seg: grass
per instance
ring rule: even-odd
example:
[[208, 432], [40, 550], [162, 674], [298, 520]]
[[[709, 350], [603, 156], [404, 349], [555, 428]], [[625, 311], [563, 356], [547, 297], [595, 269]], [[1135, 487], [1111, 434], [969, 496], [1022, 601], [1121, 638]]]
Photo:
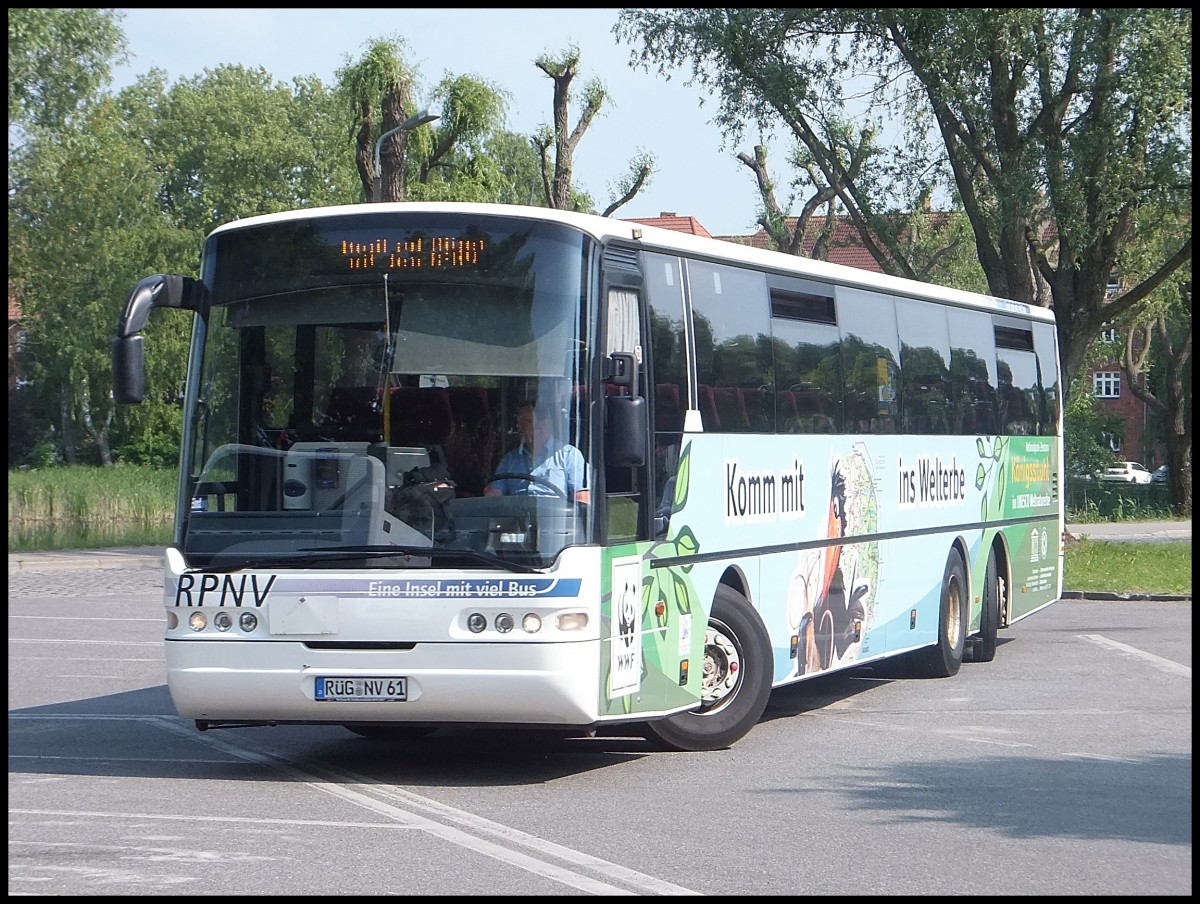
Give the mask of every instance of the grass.
[[10, 552], [35, 550], [136, 545], [164, 545], [170, 540], [177, 471], [146, 466], [121, 465], [111, 468], [72, 466], [25, 470], [9, 470], [8, 475], [8, 531]]
[[[171, 540], [176, 474], [175, 470], [123, 465], [105, 469], [83, 466], [8, 471], [9, 552], [123, 546], [164, 546]], [[1069, 543], [1066, 552], [1064, 588], [1070, 590], [1191, 595], [1191, 541], [1132, 543], [1083, 539]], [[1089, 519], [1074, 511], [1067, 516], [1070, 523], [1086, 523]], [[1163, 514], [1142, 508], [1143, 518], [1161, 519]], [[1126, 507], [1124, 520], [1139, 520]]]
[[1065, 557], [1064, 588], [1069, 590], [1190, 595], [1192, 591], [1192, 544], [1191, 540], [1135, 543], [1081, 539], [1068, 544]]

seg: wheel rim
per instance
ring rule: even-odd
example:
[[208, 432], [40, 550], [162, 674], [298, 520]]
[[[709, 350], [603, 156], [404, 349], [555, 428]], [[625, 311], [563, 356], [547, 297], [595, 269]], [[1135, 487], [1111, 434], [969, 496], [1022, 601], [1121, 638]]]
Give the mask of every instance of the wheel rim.
[[702, 712], [710, 713], [728, 704], [740, 685], [742, 671], [741, 648], [736, 638], [725, 624], [711, 619], [706, 632], [701, 691]]
[[956, 648], [961, 635], [962, 620], [963, 586], [956, 576], [952, 576], [948, 583], [947, 589], [948, 609], [946, 624], [947, 635], [946, 640], [950, 647]]

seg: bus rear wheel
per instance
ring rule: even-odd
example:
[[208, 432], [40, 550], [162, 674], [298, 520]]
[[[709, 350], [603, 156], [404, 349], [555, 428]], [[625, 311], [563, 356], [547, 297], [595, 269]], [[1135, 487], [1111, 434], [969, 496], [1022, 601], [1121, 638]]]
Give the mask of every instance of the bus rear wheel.
[[959, 670], [966, 650], [966, 634], [969, 616], [969, 601], [964, 562], [957, 547], [950, 551], [945, 567], [941, 591], [940, 611], [937, 641], [933, 646], [916, 651], [911, 660], [913, 673], [919, 677], [941, 678], [954, 676]]
[[983, 599], [979, 635], [970, 639], [967, 650], [967, 662], [989, 662], [994, 659], [997, 646], [997, 635], [1001, 612], [1001, 602], [1002, 592], [999, 579], [997, 554], [994, 546], [989, 552], [986, 564], [982, 594]]
[[706, 633], [700, 707], [694, 710], [646, 723], [644, 729], [646, 737], [662, 750], [699, 751], [724, 749], [748, 733], [762, 715], [771, 691], [773, 664], [769, 635], [761, 620], [744, 596], [725, 585], [718, 585]]

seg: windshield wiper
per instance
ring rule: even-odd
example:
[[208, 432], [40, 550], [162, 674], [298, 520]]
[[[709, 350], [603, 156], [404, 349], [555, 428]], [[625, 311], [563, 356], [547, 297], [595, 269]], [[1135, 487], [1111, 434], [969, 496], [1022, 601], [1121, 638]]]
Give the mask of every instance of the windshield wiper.
[[311, 557], [317, 565], [321, 562], [351, 558], [375, 558], [399, 555], [442, 560], [453, 559], [466, 559], [488, 565], [496, 566], [518, 573], [540, 573], [538, 568], [509, 560], [494, 554], [464, 549], [427, 547], [410, 545], [361, 545], [363, 546], [300, 548], [296, 552], [307, 553], [319, 553], [331, 548], [331, 554]]
[[[319, 566], [323, 563], [351, 559], [369, 559], [399, 556], [442, 560], [465, 559], [517, 573], [540, 573], [538, 568], [509, 560], [490, 553], [461, 549], [451, 549], [406, 545], [364, 545], [360, 546], [316, 547], [299, 548], [296, 552], [309, 555], [281, 555], [266, 557], [240, 557], [233, 553], [215, 553], [208, 564], [191, 570], [219, 573], [258, 568], [263, 569]], [[216, 565], [212, 563], [218, 558], [231, 560], [228, 564]]]

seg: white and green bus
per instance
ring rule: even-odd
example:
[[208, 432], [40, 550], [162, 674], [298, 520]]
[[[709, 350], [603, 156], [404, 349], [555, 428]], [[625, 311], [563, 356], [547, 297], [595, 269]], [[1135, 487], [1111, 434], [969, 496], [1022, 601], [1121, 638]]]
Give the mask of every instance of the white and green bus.
[[[723, 749], [745, 735], [761, 716], [772, 688], [899, 656], [915, 675], [952, 677], [963, 662], [993, 659], [998, 631], [1058, 599], [1062, 588], [1061, 383], [1052, 314], [1023, 304], [602, 217], [529, 207], [446, 203], [385, 203], [302, 210], [238, 220], [212, 231], [204, 245], [200, 277], [149, 276], [128, 297], [113, 348], [115, 398], [129, 404], [144, 397], [142, 330], [155, 307], [193, 312], [175, 532], [165, 557], [166, 665], [173, 705], [200, 728], [293, 723], [339, 724], [367, 737], [412, 736], [455, 723], [610, 733], [620, 725], [669, 750]], [[532, 405], [536, 439], [516, 426]]]

